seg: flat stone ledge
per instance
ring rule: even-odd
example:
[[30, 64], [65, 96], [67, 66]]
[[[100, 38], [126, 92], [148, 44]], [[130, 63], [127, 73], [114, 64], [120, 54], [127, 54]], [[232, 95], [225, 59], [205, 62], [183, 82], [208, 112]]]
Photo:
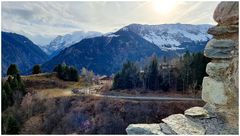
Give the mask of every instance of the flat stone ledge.
[[218, 59], [228, 59], [233, 57], [232, 50], [233, 52], [235, 45], [236, 47], [236, 42], [232, 41], [234, 40], [218, 39], [211, 39], [207, 44], [204, 50], [204, 55], [209, 58]]
[[209, 118], [208, 111], [202, 107], [193, 107], [189, 109], [187, 109], [184, 113], [184, 115], [195, 117], [200, 117]]
[[158, 124], [130, 124], [126, 129], [127, 134], [130, 135], [163, 135], [165, 134], [161, 132], [160, 125]]
[[201, 125], [194, 122], [190, 120], [182, 114], [173, 114], [175, 115], [171, 115], [168, 117], [161, 120], [168, 125], [173, 131], [180, 135], [201, 135], [205, 134], [205, 130]]
[[207, 33], [213, 35], [218, 36], [227, 34], [236, 33], [238, 32], [238, 25], [231, 25], [229, 26], [215, 26], [211, 28], [208, 29]]

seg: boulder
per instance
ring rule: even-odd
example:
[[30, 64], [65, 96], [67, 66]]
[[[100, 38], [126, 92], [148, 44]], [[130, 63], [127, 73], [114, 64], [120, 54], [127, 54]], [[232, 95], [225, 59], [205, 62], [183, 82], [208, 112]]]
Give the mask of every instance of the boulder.
[[193, 107], [189, 109], [184, 112], [184, 114], [189, 116], [196, 117], [204, 117], [208, 118], [208, 116], [209, 118], [208, 111], [202, 107]]
[[207, 64], [206, 69], [206, 73], [212, 78], [218, 80], [222, 80], [223, 77], [224, 79], [224, 74], [229, 66], [229, 63], [225, 62], [211, 62]]
[[158, 124], [130, 124], [126, 129], [127, 134], [132, 135], [141, 135], [139, 134], [144, 135], [163, 135], [165, 134], [161, 132], [160, 129], [160, 125]]
[[224, 83], [222, 81], [218, 81], [213, 79], [209, 77], [204, 77], [202, 85], [202, 99], [206, 102], [212, 104], [218, 104], [223, 105], [227, 104], [228, 97], [226, 96], [224, 88]]
[[178, 134], [181, 135], [201, 135], [205, 134], [205, 130], [201, 125], [194, 122], [190, 120], [182, 114], [173, 114], [175, 115], [170, 115], [169, 117], [162, 119], [163, 122], [167, 124], [170, 128]]
[[214, 12], [214, 13], [213, 17], [215, 21], [219, 23], [221, 25], [225, 25], [238, 24], [239, 14], [238, 16], [239, 12], [239, 8], [238, 1], [234, 2], [230, 2], [229, 1], [225, 2], [221, 2], [217, 7]]

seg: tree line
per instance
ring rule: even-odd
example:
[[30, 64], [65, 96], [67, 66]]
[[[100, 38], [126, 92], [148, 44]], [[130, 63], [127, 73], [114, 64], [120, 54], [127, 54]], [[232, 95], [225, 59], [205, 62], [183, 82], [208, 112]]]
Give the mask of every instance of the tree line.
[[76, 68], [72, 66], [68, 66], [65, 64], [58, 64], [54, 69], [54, 70], [52, 71], [57, 72], [57, 76], [61, 79], [62, 79], [66, 81], [79, 81], [79, 76], [78, 72]]
[[187, 51], [184, 55], [178, 58], [173, 59], [174, 64], [170, 65], [169, 66], [166, 57], [163, 58], [163, 61], [160, 65], [158, 59], [154, 54], [149, 62], [142, 71], [139, 66], [134, 63], [129, 61], [125, 63], [120, 71], [115, 75], [113, 85], [113, 89], [126, 89], [141, 88], [149, 90], [160, 90], [167, 91], [171, 90], [184, 91], [191, 89], [193, 90], [197, 90], [201, 89], [202, 80], [204, 76], [207, 76], [205, 71], [206, 65], [209, 61], [201, 52], [197, 53], [193, 53], [191, 54]]
[[[4, 83], [2, 80], [2, 113], [8, 109], [8, 107], [10, 107], [14, 105], [16, 105], [16, 107], [20, 105], [23, 97], [26, 93], [25, 87], [20, 75], [20, 72], [15, 64], [11, 64], [8, 69], [7, 72], [8, 77], [6, 81]], [[16, 116], [11, 113], [3, 115], [2, 116], [2, 133], [5, 134], [18, 134], [19, 130], [19, 125], [20, 125], [16, 118]]]
[[20, 103], [22, 98], [26, 93], [24, 84], [19, 73], [19, 71], [16, 65], [15, 64], [11, 64], [8, 69], [7, 72], [8, 77], [6, 81], [3, 83], [2, 81], [2, 111], [3, 111], [8, 108], [7, 107], [11, 106], [15, 103], [17, 102]]

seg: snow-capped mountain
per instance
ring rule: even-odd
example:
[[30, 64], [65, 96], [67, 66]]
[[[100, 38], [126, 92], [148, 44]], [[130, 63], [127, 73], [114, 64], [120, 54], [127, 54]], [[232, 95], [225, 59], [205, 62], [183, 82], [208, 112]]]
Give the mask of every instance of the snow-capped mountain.
[[166, 57], [171, 58], [181, 55], [187, 51], [192, 52], [201, 52], [204, 48], [211, 36], [206, 33], [210, 25], [197, 25], [179, 24], [157, 25], [149, 25], [131, 24], [133, 25], [126, 26], [115, 32], [106, 33], [101, 36], [92, 38], [84, 39], [70, 47], [63, 50], [55, 57], [48, 61], [42, 65], [43, 70], [47, 71], [51, 71], [56, 65], [61, 63], [65, 63], [69, 65], [74, 65], [79, 70], [83, 67], [90, 69], [94, 71], [94, 73], [110, 75], [119, 71], [122, 66], [126, 61], [130, 61], [142, 63], [145, 59], [151, 57], [152, 55], [156, 55], [160, 58]]
[[150, 25], [132, 24], [122, 28], [122, 30], [129, 31], [127, 30], [132, 31], [140, 36], [146, 40], [156, 45], [161, 49], [165, 51], [172, 51], [177, 50], [186, 49], [186, 45], [190, 43], [193, 45], [193, 43], [205, 42], [211, 39], [211, 35], [207, 34], [207, 30], [212, 26], [210, 25], [205, 25], [207, 24], [201, 25], [182, 24], [176, 23], [178, 24], [170, 24], [154, 25]]
[[68, 34], [61, 36], [60, 35], [58, 36], [50, 42], [51, 43], [45, 46], [41, 46], [41, 47], [48, 55], [52, 56], [52, 57], [56, 55], [62, 50], [76, 43], [77, 43], [83, 39], [87, 38], [91, 38], [96, 37], [102, 35], [102, 33], [93, 31], [87, 31], [89, 32], [81, 31], [77, 31], [70, 34]]

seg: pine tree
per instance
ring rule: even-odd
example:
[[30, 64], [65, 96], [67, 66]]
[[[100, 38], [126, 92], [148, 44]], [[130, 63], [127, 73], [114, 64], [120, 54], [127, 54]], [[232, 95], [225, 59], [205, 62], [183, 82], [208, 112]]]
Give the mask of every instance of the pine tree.
[[140, 78], [139, 70], [137, 66], [132, 62], [128, 61], [127, 63], [123, 64], [123, 67], [121, 71], [115, 75], [114, 79], [113, 88], [116, 89], [130, 89], [134, 88], [139, 87], [142, 85]]
[[158, 89], [159, 85], [158, 76], [159, 72], [158, 67], [158, 63], [156, 55], [155, 57], [154, 55], [151, 61], [149, 66], [148, 67], [146, 75], [146, 85], [147, 89], [155, 90]]
[[8, 69], [7, 71], [7, 75], [15, 75], [19, 73], [19, 71], [16, 64], [11, 64]]
[[79, 81], [79, 75], [77, 69], [73, 68], [75, 67], [70, 67], [69, 71], [70, 73], [70, 80], [75, 81]]

